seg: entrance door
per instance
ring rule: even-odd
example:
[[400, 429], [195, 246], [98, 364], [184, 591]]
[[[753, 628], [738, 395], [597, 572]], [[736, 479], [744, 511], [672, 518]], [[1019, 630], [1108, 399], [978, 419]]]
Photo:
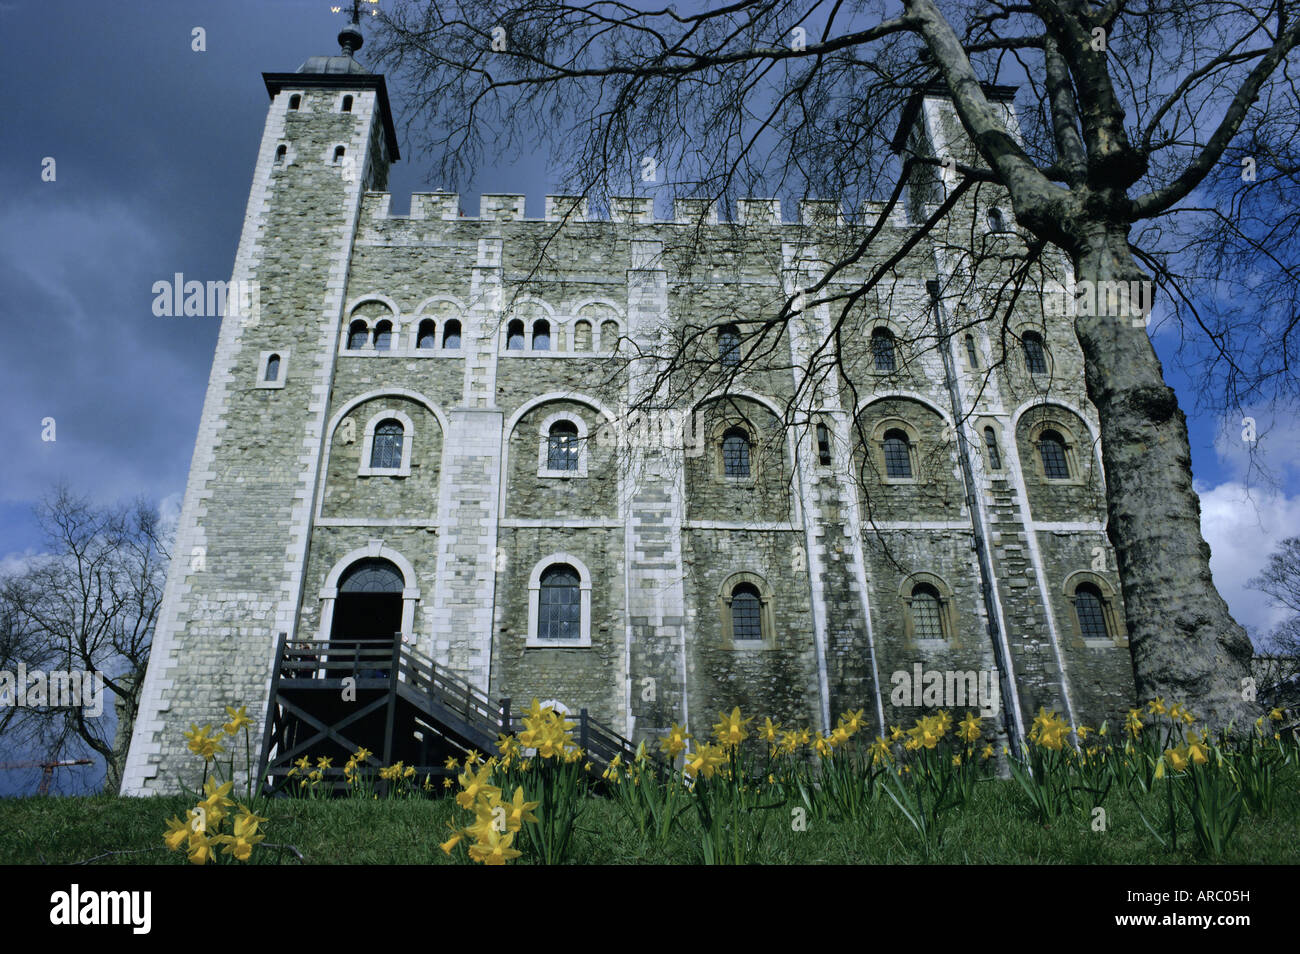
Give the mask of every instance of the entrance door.
[[[385, 650], [391, 654], [395, 636], [401, 630], [403, 605], [402, 595], [404, 581], [400, 571], [391, 562], [381, 559], [368, 559], [351, 566], [341, 579], [334, 609], [330, 638], [331, 644], [341, 643], [336, 659], [353, 657], [358, 644], [368, 651]], [[377, 667], [378, 660], [386, 661], [391, 657], [371, 655], [358, 670], [357, 675], [364, 678], [387, 678], [387, 666]]]

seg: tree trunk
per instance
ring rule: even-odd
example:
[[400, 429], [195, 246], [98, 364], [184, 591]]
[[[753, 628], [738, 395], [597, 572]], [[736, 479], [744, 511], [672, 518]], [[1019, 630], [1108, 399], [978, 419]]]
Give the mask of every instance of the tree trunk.
[[[1094, 315], [1077, 315], [1076, 332], [1085, 357], [1087, 392], [1099, 413], [1108, 505], [1108, 535], [1116, 551], [1139, 702], [1161, 695], [1169, 702], [1182, 701], [1213, 730], [1233, 724], [1248, 731], [1258, 714], [1248, 682], [1253, 645], [1214, 587], [1209, 566], [1210, 549], [1201, 536], [1199, 500], [1192, 485], [1190, 449], [1185, 417], [1172, 390], [1165, 384], [1159, 361], [1141, 320], [1107, 314], [1100, 299]], [[1111, 225], [1089, 229], [1071, 254], [1078, 282], [1146, 281], [1129, 250], [1126, 227]]]

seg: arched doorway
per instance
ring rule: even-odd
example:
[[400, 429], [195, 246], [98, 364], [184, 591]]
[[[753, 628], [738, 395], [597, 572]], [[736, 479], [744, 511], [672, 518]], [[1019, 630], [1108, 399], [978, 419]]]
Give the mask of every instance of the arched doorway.
[[[397, 566], [384, 558], [367, 558], [358, 561], [348, 568], [341, 577], [333, 610], [330, 638], [331, 644], [344, 643], [351, 650], [358, 642], [369, 648], [390, 648], [402, 629], [404, 578]], [[387, 671], [367, 668], [357, 674], [363, 677], [384, 678]]]

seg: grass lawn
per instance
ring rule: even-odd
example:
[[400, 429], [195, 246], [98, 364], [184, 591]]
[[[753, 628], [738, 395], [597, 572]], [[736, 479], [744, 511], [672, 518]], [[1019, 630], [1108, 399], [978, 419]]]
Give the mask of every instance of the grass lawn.
[[[1120, 791], [1106, 798], [1106, 831], [1092, 831], [1090, 814], [1079, 808], [1045, 828], [1030, 818], [1026, 798], [1012, 780], [991, 780], [979, 785], [970, 803], [950, 815], [942, 845], [929, 861], [945, 864], [1202, 864], [1184, 815], [1177, 852], [1167, 850], [1147, 828], [1133, 802]], [[301, 863], [292, 851], [267, 845], [293, 846], [308, 864], [454, 864], [439, 848], [453, 816], [463, 824], [467, 817], [450, 798], [381, 800], [273, 800], [264, 811], [267, 843], [254, 849], [253, 863]], [[66, 864], [96, 858], [96, 864], [184, 863], [184, 854], [167, 851], [161, 840], [167, 817], [184, 814], [194, 802], [181, 798], [136, 799], [101, 796], [84, 798], [29, 798], [0, 800], [0, 864]], [[755, 862], [770, 864], [889, 864], [926, 862], [916, 834], [894, 804], [882, 793], [866, 821], [855, 823], [808, 819], [806, 831], [793, 831], [789, 806], [770, 809]], [[644, 843], [616, 801], [593, 796], [585, 802], [574, 847], [576, 864], [689, 864], [701, 861], [699, 825], [692, 810], [685, 813], [665, 846]], [[1300, 788], [1294, 767], [1280, 777], [1277, 806], [1270, 818], [1245, 815], [1222, 860], [1230, 864], [1300, 864]], [[1159, 831], [1164, 799], [1146, 795], [1137, 804]]]

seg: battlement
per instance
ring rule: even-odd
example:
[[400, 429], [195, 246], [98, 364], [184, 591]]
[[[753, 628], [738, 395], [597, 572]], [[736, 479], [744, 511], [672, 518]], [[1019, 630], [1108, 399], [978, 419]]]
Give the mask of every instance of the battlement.
[[[678, 197], [673, 203], [673, 217], [665, 219], [655, 217], [654, 201], [651, 197], [618, 196], [610, 198], [608, 215], [595, 214], [587, 197], [561, 194], [546, 194], [542, 218], [527, 217], [525, 194], [481, 194], [477, 216], [470, 216], [462, 208], [458, 192], [412, 193], [409, 215], [390, 214], [391, 193], [369, 192], [363, 196], [362, 217], [373, 226], [382, 221], [537, 222], [609, 222], [621, 224], [652, 225], [775, 227], [803, 227], [844, 228], [851, 219], [861, 226], [873, 226], [885, 212], [885, 202], [867, 201], [854, 213], [834, 200], [800, 199], [797, 218], [791, 221], [783, 219], [780, 198], [738, 198], [734, 220], [721, 218], [716, 200]], [[909, 224], [901, 205], [896, 207], [887, 224], [901, 228]]]

